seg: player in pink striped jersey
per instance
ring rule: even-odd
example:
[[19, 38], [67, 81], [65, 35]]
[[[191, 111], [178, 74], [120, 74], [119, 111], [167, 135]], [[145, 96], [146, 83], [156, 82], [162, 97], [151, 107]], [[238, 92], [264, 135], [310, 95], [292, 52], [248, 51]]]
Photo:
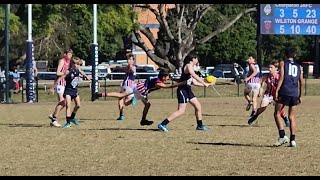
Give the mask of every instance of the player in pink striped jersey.
[[[260, 70], [258, 64], [256, 64], [256, 60], [254, 55], [252, 53], [247, 60], [248, 66], [248, 71], [245, 79], [244, 80], [246, 84], [246, 86], [244, 90], [244, 94], [245, 98], [248, 102], [248, 104], [246, 108], [247, 111], [249, 111], [252, 105], [252, 112], [250, 116], [250, 117], [254, 115], [256, 113], [257, 107], [257, 100], [259, 92], [260, 86]], [[250, 94], [251, 92], [251, 96], [250, 98]]]
[[[261, 87], [259, 93], [259, 97], [261, 96], [264, 90], [264, 86], [266, 85], [267, 86], [264, 94], [260, 106], [257, 110], [255, 115], [251, 116], [248, 121], [248, 124], [251, 125], [257, 118], [261, 113], [263, 113], [269, 104], [273, 104], [275, 103], [273, 99], [277, 86], [279, 78], [279, 75], [277, 71], [279, 64], [279, 62], [277, 61], [272, 61], [269, 66], [269, 73], [264, 75], [261, 80]], [[286, 116], [284, 109], [282, 109], [281, 113], [281, 117], [282, 117], [287, 127], [290, 127], [290, 122]]]
[[56, 73], [57, 77], [55, 81], [54, 82], [54, 86], [51, 88], [54, 88], [58, 96], [58, 103], [55, 108], [54, 112], [50, 115], [49, 114], [50, 124], [52, 126], [58, 127], [62, 126], [58, 123], [57, 118], [58, 114], [65, 106], [65, 99], [63, 96], [65, 88], [66, 83], [64, 78], [59, 78], [64, 75], [67, 70], [68, 70], [73, 53], [74, 52], [70, 49], [66, 49], [64, 53], [63, 58], [59, 60], [58, 67]]

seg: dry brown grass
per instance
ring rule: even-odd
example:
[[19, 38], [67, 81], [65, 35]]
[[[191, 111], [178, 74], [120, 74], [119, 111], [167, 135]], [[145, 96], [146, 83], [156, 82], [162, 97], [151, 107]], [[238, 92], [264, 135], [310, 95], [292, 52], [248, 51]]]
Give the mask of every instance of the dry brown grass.
[[[140, 102], [134, 107], [126, 107], [125, 112], [127, 119], [123, 121], [114, 120], [118, 117], [117, 104], [115, 100], [90, 102], [84, 101], [77, 116], [80, 120], [80, 126], [73, 125], [70, 129], [51, 128], [47, 117], [55, 106], [54, 102], [41, 102], [37, 104], [0, 104], [0, 112], [1, 116], [0, 127], [1, 146], [0, 151], [0, 175], [47, 175], [51, 176], [58, 175], [109, 175], [188, 175], [192, 176], [199, 175], [229, 175], [233, 176], [244, 175], [320, 175], [319, 151], [320, 143], [319, 137], [320, 133], [317, 115], [320, 97], [305, 97], [297, 112], [297, 124], [298, 130], [296, 136], [298, 148], [288, 148], [286, 144], [277, 148], [271, 147], [279, 135], [272, 116], [273, 107], [269, 107], [264, 114], [259, 117], [257, 126], [247, 126], [247, 120], [250, 112], [245, 111], [245, 98], [232, 97], [228, 98], [212, 98], [200, 99], [203, 108], [204, 122], [211, 129], [206, 132], [195, 131], [195, 123], [194, 112], [190, 104], [184, 115], [169, 124], [170, 131], [166, 133], [158, 131], [156, 126], [178, 107], [175, 99], [151, 99], [152, 106], [148, 118], [155, 121], [154, 125], [147, 127], [141, 127], [139, 123], [142, 110], [142, 103]], [[63, 124], [65, 110], [59, 115], [61, 124]], [[288, 136], [289, 129], [285, 128]]]

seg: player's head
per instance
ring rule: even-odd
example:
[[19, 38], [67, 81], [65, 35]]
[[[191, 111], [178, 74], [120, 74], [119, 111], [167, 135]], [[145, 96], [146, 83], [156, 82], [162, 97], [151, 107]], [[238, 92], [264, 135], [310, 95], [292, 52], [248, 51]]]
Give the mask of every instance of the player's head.
[[129, 65], [133, 65], [134, 63], [134, 55], [131, 53], [129, 53], [125, 56], [127, 56], [127, 60]]
[[65, 50], [64, 53], [64, 57], [69, 58], [67, 59], [71, 59], [73, 54], [73, 50], [69, 48]]
[[78, 57], [73, 57], [71, 61], [71, 63], [74, 67], [78, 67], [80, 65], [81, 61], [82, 60]]
[[276, 60], [272, 61], [269, 65], [269, 70], [270, 74], [272, 74], [276, 72], [278, 68], [279, 64], [280, 63]]
[[194, 54], [190, 54], [185, 58], [184, 62], [184, 66], [185, 65], [189, 63], [193, 63], [191, 64], [196, 65], [199, 63], [198, 58], [198, 56]]
[[158, 78], [162, 81], [164, 82], [165, 81], [169, 79], [169, 71], [165, 69], [160, 69], [160, 71], [158, 75]]
[[291, 58], [295, 58], [296, 56], [296, 48], [295, 48], [289, 47], [291, 48], [287, 48], [285, 51], [285, 55], [288, 59]]
[[256, 58], [255, 54], [252, 53], [248, 55], [247, 63], [252, 64], [256, 63]]

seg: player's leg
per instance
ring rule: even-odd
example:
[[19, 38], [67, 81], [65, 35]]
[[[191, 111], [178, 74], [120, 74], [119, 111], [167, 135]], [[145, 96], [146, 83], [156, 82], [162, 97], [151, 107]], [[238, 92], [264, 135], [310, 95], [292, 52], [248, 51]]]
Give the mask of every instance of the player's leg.
[[246, 86], [244, 90], [244, 96], [248, 103], [246, 107], [246, 111], [249, 111], [252, 105], [252, 101], [250, 96], [251, 90], [252, 90], [250, 85], [248, 84], [246, 84]]
[[141, 98], [142, 103], [143, 101], [144, 106], [143, 113], [140, 123], [140, 125], [145, 126], [143, 125], [148, 125], [148, 126], [153, 124], [153, 121], [150, 121], [146, 119], [146, 117], [151, 106], [151, 104], [147, 97], [143, 98]]
[[77, 112], [80, 108], [81, 106], [80, 95], [76, 95], [73, 97], [71, 98], [74, 98], [75, 105], [72, 113], [71, 114], [71, 122], [72, 122], [77, 125], [79, 125], [79, 121], [76, 119], [75, 118]]
[[255, 114], [249, 118], [248, 123], [250, 125], [257, 119], [260, 114], [262, 114], [270, 103], [270, 97], [268, 96], [264, 96], [264, 97], [261, 102], [260, 106], [257, 110]]
[[260, 84], [258, 83], [253, 83], [251, 84], [252, 88], [252, 112], [250, 116], [251, 117], [255, 114], [258, 106], [258, 97], [260, 86]]
[[189, 99], [188, 98], [188, 94], [185, 89], [179, 89], [178, 87], [177, 91], [178, 105], [178, 110], [177, 110], [174, 112], [168, 117], [159, 124], [158, 123], [158, 127], [160, 130], [161, 131], [167, 132], [168, 131], [167, 124], [171, 122], [173, 120], [180, 116], [184, 113]]
[[280, 114], [281, 114], [281, 116], [283, 120], [285, 123], [286, 127], [290, 127], [290, 121], [288, 117], [287, 117], [284, 109], [283, 109]]
[[194, 107], [196, 120], [197, 124], [196, 130], [208, 130], [208, 127], [204, 125], [203, 126], [202, 117], [202, 112], [201, 105], [197, 98], [195, 97], [191, 99], [190, 99], [189, 103]]
[[64, 88], [66, 87], [58, 85], [56, 88], [56, 91], [58, 100], [58, 104], [56, 105], [53, 113], [49, 115], [49, 119], [51, 120], [50, 125], [53, 126], [57, 127], [61, 127], [61, 126], [58, 122], [57, 118], [59, 113], [65, 106], [65, 100], [63, 95], [64, 93]]
[[290, 97], [289, 112], [288, 114], [290, 122], [290, 145], [288, 146], [292, 147], [296, 147], [297, 146], [296, 143], [295, 139], [296, 129], [296, 115], [295, 115], [298, 103], [298, 98], [296, 97]]
[[62, 127], [65, 128], [70, 128], [71, 126], [70, 121], [71, 123], [71, 96], [67, 94], [66, 96], [65, 94], [65, 99], [66, 115], [66, 124]]
[[279, 134], [279, 138], [278, 139], [274, 145], [275, 146], [280, 146], [285, 143], [288, 143], [289, 141], [288, 137], [285, 134], [283, 123], [281, 120], [281, 111], [284, 109], [285, 105], [288, 105], [287, 99], [288, 98], [279, 96], [279, 100], [278, 101], [275, 105], [275, 108], [274, 117], [278, 130]]
[[124, 113], [123, 115], [124, 107], [124, 98], [119, 98], [118, 101], [119, 114], [119, 118], [118, 116], [117, 120], [124, 120], [125, 118]]

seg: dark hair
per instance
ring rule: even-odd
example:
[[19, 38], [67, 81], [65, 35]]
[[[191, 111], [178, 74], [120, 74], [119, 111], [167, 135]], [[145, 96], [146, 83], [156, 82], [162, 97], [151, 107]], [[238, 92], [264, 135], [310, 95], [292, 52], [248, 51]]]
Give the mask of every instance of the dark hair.
[[165, 69], [160, 69], [158, 76], [159, 79], [161, 79], [166, 76], [169, 76], [169, 70]]
[[195, 54], [189, 54], [184, 60], [184, 66], [194, 59], [194, 58], [198, 58], [199, 57]]
[[127, 59], [127, 60], [131, 58], [132, 57], [133, 57], [135, 56], [131, 53], [129, 53], [126, 55]]
[[250, 53], [248, 56], [249, 57], [253, 57], [251, 58], [256, 59], [256, 55], [254, 53]]
[[279, 61], [275, 60], [274, 59], [271, 63], [270, 61], [270, 65], [272, 65], [276, 67], [277, 69], [279, 65]]
[[291, 48], [287, 48], [285, 51], [285, 56], [288, 58], [295, 58], [296, 54], [296, 48], [289, 47]]
[[65, 50], [64, 53], [64, 54], [73, 53], [73, 50], [69, 48]]

